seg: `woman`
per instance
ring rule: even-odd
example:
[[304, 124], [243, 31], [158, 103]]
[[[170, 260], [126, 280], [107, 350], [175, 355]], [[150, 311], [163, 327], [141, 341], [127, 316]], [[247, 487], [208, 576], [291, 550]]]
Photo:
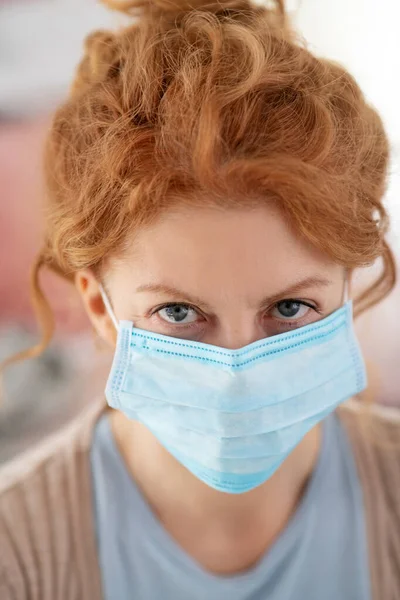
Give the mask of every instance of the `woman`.
[[[98, 32], [89, 37], [71, 94], [55, 115], [46, 146], [48, 209], [45, 242], [33, 269], [33, 298], [43, 329], [43, 341], [29, 355], [40, 353], [52, 335], [51, 313], [38, 284], [39, 270], [45, 266], [75, 283], [94, 328], [115, 352], [105, 396], [70, 426], [2, 471], [0, 499], [2, 599], [154, 599], [313, 600], [393, 600], [400, 597], [400, 464], [398, 415], [370, 409], [365, 419], [358, 396], [367, 388], [367, 372], [353, 331], [351, 281], [353, 270], [382, 260], [382, 275], [353, 303], [357, 314], [387, 296], [396, 281], [394, 261], [385, 239], [388, 223], [382, 200], [386, 184], [388, 145], [380, 118], [366, 102], [354, 79], [339, 65], [313, 56], [289, 29], [281, 1], [271, 10], [240, 0], [194, 6], [142, 1], [139, 21], [117, 33]], [[123, 8], [128, 14], [140, 5], [130, 0]]]

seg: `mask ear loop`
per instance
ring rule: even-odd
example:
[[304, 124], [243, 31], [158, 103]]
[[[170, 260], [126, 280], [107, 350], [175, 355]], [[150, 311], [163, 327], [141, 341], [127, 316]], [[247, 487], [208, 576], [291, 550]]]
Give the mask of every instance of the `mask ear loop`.
[[100, 283], [99, 282], [99, 287], [101, 296], [105, 306], [108, 314], [112, 321], [118, 333], [119, 328], [119, 324], [112, 307], [107, 295], [102, 284]]
[[346, 277], [344, 284], [343, 299], [343, 304], [347, 303], [349, 300], [349, 284], [347, 274]]

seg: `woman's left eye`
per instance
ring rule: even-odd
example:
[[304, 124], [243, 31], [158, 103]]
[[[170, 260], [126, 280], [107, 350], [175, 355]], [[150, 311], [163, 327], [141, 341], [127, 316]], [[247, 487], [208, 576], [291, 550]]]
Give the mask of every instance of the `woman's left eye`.
[[309, 311], [312, 307], [301, 301], [297, 300], [289, 300], [291, 299], [278, 302], [274, 307], [271, 313], [273, 317], [283, 320], [298, 320], [304, 317]]
[[198, 317], [198, 313], [194, 309], [189, 306], [182, 304], [170, 304], [159, 309], [157, 312], [161, 319], [171, 324], [187, 324], [192, 323], [196, 321]]

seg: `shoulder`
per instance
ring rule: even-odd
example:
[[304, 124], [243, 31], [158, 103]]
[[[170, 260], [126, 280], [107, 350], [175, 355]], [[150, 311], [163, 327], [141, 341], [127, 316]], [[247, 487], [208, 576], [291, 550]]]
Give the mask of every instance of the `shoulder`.
[[359, 401], [353, 399], [346, 402], [339, 407], [337, 411], [341, 419], [353, 435], [360, 436], [367, 435], [369, 440], [382, 447], [386, 445], [389, 439], [394, 443], [393, 448], [396, 448], [396, 441], [399, 444], [398, 451], [400, 455], [400, 408], [393, 406], [387, 406], [380, 404], [365, 404]]
[[374, 403], [369, 404], [355, 399], [351, 399], [339, 406], [339, 410], [343, 410], [357, 415], [366, 412], [370, 413], [375, 418], [384, 422], [396, 424], [400, 426], [400, 406], [390, 406], [382, 404]]
[[93, 428], [105, 405], [103, 401], [96, 401], [88, 407], [61, 429], [57, 431], [32, 448], [28, 449], [4, 465], [0, 466], [0, 508], [7, 497], [18, 490], [22, 490], [34, 492], [36, 485], [40, 480], [47, 479], [66, 463], [75, 457], [82, 456], [87, 452], [90, 446]]
[[371, 571], [371, 580], [375, 589], [374, 598], [400, 598], [400, 553], [393, 549], [400, 548], [400, 414], [399, 408], [372, 405], [366, 406], [359, 402], [351, 401], [341, 406], [338, 411], [348, 433], [352, 446], [362, 488], [368, 537]]
[[[28, 590], [40, 580], [40, 571], [48, 572], [48, 567], [54, 570], [55, 565], [69, 564], [71, 557], [71, 545], [79, 527], [76, 521], [82, 518], [90, 522], [91, 510], [89, 453], [94, 426], [105, 405], [104, 401], [96, 401], [65, 427], [0, 468], [0, 545], [1, 549], [0, 572], [0, 590], [6, 579], [14, 591], [14, 597], [23, 598], [31, 596], [20, 587], [28, 585]], [[32, 576], [36, 582], [26, 583]], [[82, 537], [91, 530], [86, 531], [82, 531]], [[51, 561], [51, 565], [44, 564], [46, 560]]]
[[379, 494], [384, 498], [397, 498], [396, 503], [400, 505], [400, 409], [396, 407], [388, 407], [381, 405], [366, 405], [360, 402], [353, 400], [345, 403], [339, 407], [338, 414], [347, 432], [353, 448], [354, 454], [364, 489], [371, 489], [375, 498]]

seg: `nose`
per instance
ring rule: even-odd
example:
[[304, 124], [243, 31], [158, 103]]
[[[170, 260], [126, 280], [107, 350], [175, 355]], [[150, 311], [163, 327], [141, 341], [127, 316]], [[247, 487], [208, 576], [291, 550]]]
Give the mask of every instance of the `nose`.
[[266, 332], [259, 324], [251, 323], [242, 323], [239, 327], [238, 323], [221, 325], [218, 331], [215, 335], [215, 339], [212, 341], [207, 340], [208, 342], [220, 347], [232, 350], [239, 349], [247, 345], [266, 337]]

